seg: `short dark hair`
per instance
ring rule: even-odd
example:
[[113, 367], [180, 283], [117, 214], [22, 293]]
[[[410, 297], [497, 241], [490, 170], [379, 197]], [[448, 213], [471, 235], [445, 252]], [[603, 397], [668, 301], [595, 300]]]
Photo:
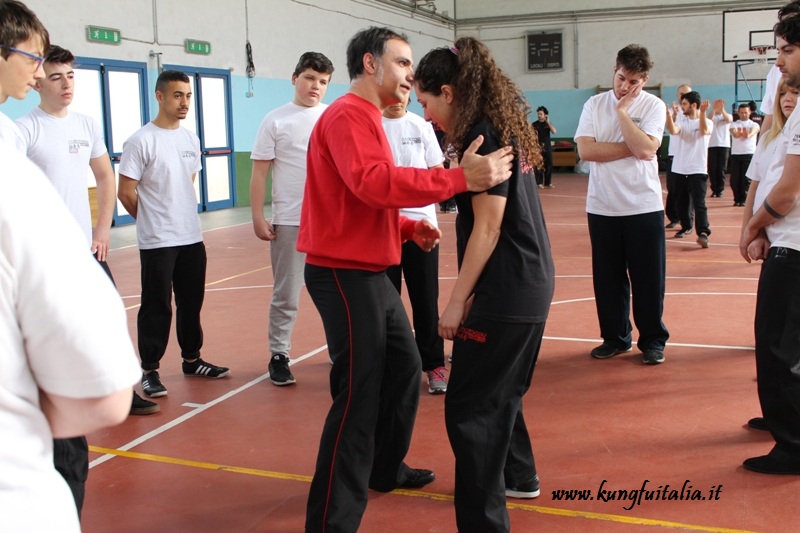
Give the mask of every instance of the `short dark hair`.
[[45, 62], [55, 64], [70, 64], [75, 60], [75, 56], [68, 50], [58, 45], [51, 45], [49, 50], [45, 58]]
[[625, 70], [630, 73], [635, 73], [648, 74], [654, 65], [654, 64], [647, 49], [637, 44], [631, 44], [618, 51], [616, 59], [616, 68]]
[[737, 107], [737, 109], [745, 108], [750, 109], [751, 109], [751, 106], [748, 104], [750, 103], [741, 102]]
[[373, 27], [361, 30], [352, 37], [348, 44], [346, 55], [348, 72], [351, 81], [363, 74], [363, 58], [365, 54], [370, 53], [375, 57], [380, 58], [385, 51], [387, 42], [391, 39], [398, 39], [408, 43], [408, 37], [404, 34], [400, 34], [386, 27]]
[[788, 16], [792, 16], [796, 15], [800, 13], [800, 1], [796, 0], [790, 2], [778, 10], [778, 19], [781, 20]]
[[800, 45], [800, 16], [787, 16], [779, 20], [773, 28], [775, 35], [783, 39], [787, 42], [794, 45]]
[[170, 70], [164, 70], [158, 77], [155, 88], [156, 92], [164, 92], [164, 91], [169, 83], [177, 81], [188, 83], [190, 83], [190, 79], [188, 75], [182, 71]]
[[537, 113], [540, 111], [542, 111], [545, 115], [549, 115], [549, 113], [548, 109], [544, 106], [540, 106], [536, 109]]
[[306, 52], [301, 55], [293, 73], [294, 76], [298, 76], [304, 71], [309, 68], [319, 73], [327, 74], [331, 74], [335, 71], [332, 63], [326, 56], [321, 53], [315, 52]]
[[49, 33], [33, 11], [19, 1], [13, 0], [1, 0], [0, 5], [0, 43], [2, 47], [0, 54], [6, 60], [11, 52], [8, 47], [13, 47], [33, 37], [38, 37], [42, 40], [43, 54], [47, 54], [50, 46]]
[[691, 104], [695, 104], [699, 108], [701, 104], [701, 97], [699, 92], [695, 91], [691, 91], [681, 95], [681, 100], [685, 100]]

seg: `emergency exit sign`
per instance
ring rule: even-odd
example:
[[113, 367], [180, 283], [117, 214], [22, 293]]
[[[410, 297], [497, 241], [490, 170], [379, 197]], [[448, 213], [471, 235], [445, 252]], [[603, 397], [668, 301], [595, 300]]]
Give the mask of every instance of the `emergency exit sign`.
[[209, 42], [189, 39], [185, 39], [184, 42], [185, 47], [185, 51], [188, 53], [206, 55], [210, 55], [211, 51], [211, 43]]
[[86, 26], [87, 38], [88, 41], [93, 42], [109, 44], [121, 44], [121, 30], [102, 27], [90, 26]]

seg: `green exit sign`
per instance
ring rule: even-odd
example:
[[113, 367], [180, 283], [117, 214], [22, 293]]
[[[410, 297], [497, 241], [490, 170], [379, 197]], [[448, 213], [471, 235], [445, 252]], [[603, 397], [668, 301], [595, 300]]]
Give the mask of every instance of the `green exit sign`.
[[206, 55], [210, 55], [211, 51], [211, 43], [209, 42], [189, 39], [185, 39], [184, 42], [185, 47], [185, 51], [188, 53]]
[[90, 26], [86, 26], [87, 37], [87, 41], [110, 44], [121, 44], [121, 30], [102, 27]]

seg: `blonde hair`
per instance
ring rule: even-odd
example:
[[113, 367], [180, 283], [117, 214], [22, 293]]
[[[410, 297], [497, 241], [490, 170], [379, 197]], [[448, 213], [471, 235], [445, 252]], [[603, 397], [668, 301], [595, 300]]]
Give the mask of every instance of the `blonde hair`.
[[773, 120], [770, 130], [765, 134], [764, 141], [764, 146], [766, 146], [780, 134], [784, 127], [788, 119], [783, 112], [781, 101], [781, 96], [792, 89], [784, 78], [782, 78], [778, 86], [773, 107]]

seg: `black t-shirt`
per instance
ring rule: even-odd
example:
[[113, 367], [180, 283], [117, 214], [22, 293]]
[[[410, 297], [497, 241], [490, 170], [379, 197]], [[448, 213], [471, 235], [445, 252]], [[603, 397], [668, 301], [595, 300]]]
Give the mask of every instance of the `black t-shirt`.
[[547, 122], [536, 120], [532, 124], [537, 133], [538, 140], [544, 151], [551, 151], [551, 131], [549, 126]]
[[[554, 290], [554, 270], [549, 241], [532, 167], [517, 157], [513, 163], [511, 179], [491, 189], [486, 193], [507, 197], [507, 201], [498, 242], [474, 288], [475, 297], [470, 313], [488, 319], [504, 322], [536, 323], [544, 321], [547, 317]], [[456, 222], [458, 263], [460, 269], [468, 240], [474, 225], [474, 214], [472, 204], [473, 193], [468, 192], [455, 195], [459, 213]], [[468, 146], [479, 135], [484, 135], [484, 142], [477, 152], [483, 156], [500, 148], [500, 136], [492, 125], [484, 121], [471, 128], [462, 146]]]

